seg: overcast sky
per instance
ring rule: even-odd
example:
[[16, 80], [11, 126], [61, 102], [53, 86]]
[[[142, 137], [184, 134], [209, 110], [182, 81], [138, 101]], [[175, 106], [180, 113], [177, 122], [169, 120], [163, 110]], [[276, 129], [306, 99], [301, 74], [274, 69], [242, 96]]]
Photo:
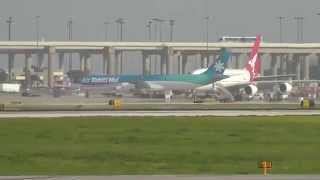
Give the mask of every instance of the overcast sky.
[[[35, 16], [41, 15], [40, 26], [42, 36], [49, 40], [62, 40], [66, 38], [66, 22], [69, 17], [74, 18], [74, 40], [103, 40], [104, 36], [104, 21], [114, 22], [115, 18], [122, 17], [126, 20], [126, 39], [132, 41], [144, 41], [147, 37], [146, 23], [149, 18], [156, 17], [176, 20], [174, 39], [181, 41], [199, 41], [204, 39], [204, 22], [203, 17], [208, 16], [214, 17], [210, 22], [210, 40], [215, 41], [219, 37], [224, 35], [237, 36], [253, 36], [258, 33], [263, 35], [266, 41], [277, 41], [279, 38], [279, 24], [276, 18], [278, 16], [284, 16], [286, 19], [283, 24], [284, 41], [296, 41], [296, 22], [293, 18], [296, 16], [301, 16], [305, 17], [304, 26], [304, 38], [307, 42], [320, 40], [320, 17], [315, 14], [320, 11], [320, 0], [211, 0], [0, 0], [1, 4], [0, 9], [0, 16], [2, 19], [0, 25], [0, 39], [7, 39], [7, 26], [5, 22], [8, 16], [13, 16], [15, 21], [14, 28], [14, 39], [19, 40], [30, 40], [35, 39]], [[115, 39], [116, 33], [116, 26], [111, 24], [109, 36]], [[168, 38], [168, 24], [163, 25], [164, 36]]]
[[[211, 16], [209, 31], [209, 37], [210, 41], [215, 41], [222, 36], [254, 36], [258, 34], [264, 35], [264, 40], [270, 42], [275, 42], [279, 41], [279, 22], [276, 17], [281, 16], [285, 17], [283, 24], [283, 40], [286, 42], [296, 42], [297, 36], [297, 24], [294, 18], [299, 16], [304, 17], [304, 42], [320, 42], [320, 16], [316, 15], [320, 10], [320, 0], [273, 0], [0, 0], [1, 4], [0, 9], [0, 40], [6, 40], [8, 32], [6, 21], [9, 16], [14, 16], [13, 37], [14, 40], [36, 40], [36, 24], [35, 16], [40, 16], [40, 33], [43, 38], [47, 40], [66, 40], [66, 25], [67, 21], [71, 16], [74, 21], [73, 32], [74, 40], [95, 41], [103, 41], [105, 29], [103, 23], [106, 21], [113, 22], [120, 17], [124, 18], [126, 23], [125, 28], [125, 40], [132, 41], [143, 41], [147, 40], [147, 31], [146, 24], [149, 19], [155, 17], [165, 19], [173, 19], [177, 22], [174, 27], [174, 40], [179, 41], [205, 41], [205, 24], [204, 17]], [[117, 29], [115, 25], [111, 24], [109, 28], [109, 40], [116, 40]], [[136, 67], [129, 69], [125, 68], [126, 73], [141, 73], [141, 63], [135, 63]], [[169, 24], [167, 22], [163, 24], [163, 33], [164, 39], [168, 39]], [[6, 68], [6, 61], [2, 61], [0, 65]], [[99, 65], [95, 64], [94, 70], [99, 71]], [[138, 55], [125, 58], [130, 60]], [[94, 61], [94, 63], [102, 63], [99, 61]], [[193, 70], [195, 65], [191, 65]], [[23, 59], [22, 55], [19, 59]]]

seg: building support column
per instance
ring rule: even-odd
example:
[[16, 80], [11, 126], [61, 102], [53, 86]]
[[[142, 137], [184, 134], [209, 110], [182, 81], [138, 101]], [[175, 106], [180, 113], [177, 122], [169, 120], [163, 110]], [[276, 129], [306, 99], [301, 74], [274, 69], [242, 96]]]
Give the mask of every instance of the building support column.
[[44, 53], [40, 52], [42, 53], [38, 53], [37, 56], [37, 68], [40, 72], [42, 70], [44, 59]]
[[165, 71], [167, 75], [170, 74], [171, 74], [172, 70], [171, 72], [171, 67], [173, 63], [174, 57], [174, 52], [171, 48], [167, 48], [169, 49], [166, 49], [166, 54], [165, 58], [166, 56], [165, 62], [166, 60], [166, 71]]
[[84, 71], [84, 54], [80, 53], [79, 53], [79, 68], [83, 73]]
[[[216, 62], [216, 60], [219, 56], [219, 55], [215, 53], [213, 54], [212, 55], [212, 59], [211, 63], [208, 64], [208, 66], [210, 66]], [[210, 59], [210, 58], [209, 57], [209, 59]]]
[[142, 51], [142, 74], [145, 75], [149, 75], [151, 74], [150, 63], [151, 63], [150, 58], [150, 53], [149, 55], [146, 51]]
[[178, 64], [177, 65], [177, 70], [178, 74], [181, 74], [182, 72], [182, 68], [181, 70], [182, 64], [182, 57], [180, 53], [177, 57]]
[[173, 55], [173, 50], [171, 48], [165, 47], [160, 53], [160, 73], [161, 75], [170, 74], [171, 72], [171, 64], [173, 60], [174, 54]]
[[25, 89], [30, 89], [32, 87], [31, 82], [31, 78], [30, 63], [32, 60], [32, 55], [31, 53], [27, 53], [26, 55], [25, 53], [25, 66], [24, 70], [25, 74]]
[[279, 57], [279, 62], [280, 60], [279, 65], [279, 72], [280, 70], [279, 74], [282, 75], [284, 74], [284, 54], [280, 54]]
[[149, 65], [148, 70], [149, 68], [149, 73], [151, 76], [152, 72], [152, 66], [153, 68], [152, 64], [153, 60], [152, 62], [152, 55], [149, 55], [148, 63]]
[[295, 57], [294, 54], [291, 53], [287, 55], [286, 70], [287, 74], [291, 74], [295, 73], [293, 70], [292, 65], [293, 67]]
[[[234, 68], [237, 69], [242, 68], [242, 63], [241, 65], [242, 61], [241, 63], [241, 57], [245, 54], [240, 53], [236, 53], [235, 55], [234, 53], [234, 60], [233, 58], [234, 62]], [[220, 56], [217, 54], [215, 54], [215, 59], [218, 57]]]
[[52, 64], [53, 66], [53, 61], [54, 55], [56, 51], [55, 47], [48, 47], [48, 86], [49, 88], [53, 88], [53, 69]]
[[64, 53], [59, 53], [59, 59], [58, 66], [59, 70], [63, 72], [64, 70], [64, 56], [65, 58]]
[[277, 76], [275, 75], [279, 74], [277, 72], [277, 54], [271, 54], [271, 61], [270, 63], [271, 75]]
[[296, 54], [295, 57], [295, 71], [297, 80], [301, 80], [301, 55], [300, 54]]
[[85, 54], [84, 57], [84, 72], [90, 72], [91, 67], [90, 66], [90, 54]]
[[182, 68], [181, 66], [182, 70], [182, 74], [186, 74], [186, 67], [188, 59], [188, 55], [184, 54], [182, 54]]
[[165, 60], [166, 62], [165, 57], [165, 55], [161, 55], [160, 60], [160, 74], [163, 75], [167, 72], [165, 72], [166, 63]]
[[320, 66], [320, 54], [317, 54], [317, 59], [318, 57], [317, 62], [318, 66]]
[[102, 74], [105, 75], [107, 74], [107, 61], [105, 57], [104, 53], [103, 51], [102, 64]]
[[73, 55], [74, 54], [70, 53], [68, 55], [68, 71], [72, 71], [74, 67], [73, 66]]
[[176, 54], [177, 58], [177, 74], [182, 74], [182, 53], [181, 52], [177, 52]]
[[8, 56], [8, 79], [11, 80], [15, 77], [13, 77], [13, 72], [12, 71], [14, 68], [14, 54], [13, 53], [9, 53]]
[[287, 65], [289, 66], [290, 74], [294, 74], [296, 75], [295, 79], [298, 79], [297, 69], [298, 59], [297, 54], [290, 54], [291, 62]]
[[200, 61], [200, 68], [207, 68], [208, 66], [209, 60], [209, 56], [206, 55], [208, 54], [205, 54], [201, 53], [200, 56], [201, 60]]
[[119, 75], [120, 71], [119, 70], [121, 61], [120, 57], [121, 59], [121, 51], [114, 51], [116, 52], [112, 55], [114, 55], [114, 59], [113, 64], [114, 62], [113, 74], [115, 75]]
[[235, 56], [236, 55], [232, 54], [230, 55], [230, 59], [226, 65], [226, 68], [230, 69], [234, 69], [235, 67]]
[[265, 61], [261, 59], [264, 59], [266, 54], [264, 54], [260, 53], [258, 56], [258, 57], [260, 61], [260, 66], [258, 74], [261, 76], [264, 76], [264, 68], [265, 66], [263, 64]]
[[236, 53], [235, 55], [234, 53], [234, 67], [235, 69], [239, 69], [240, 68], [239, 65], [239, 60], [240, 54]]
[[289, 54], [284, 54], [283, 57], [282, 62], [283, 60], [283, 70], [282, 74], [288, 75], [289, 73], [288, 72], [288, 68]]
[[104, 63], [106, 66], [105, 68], [104, 66], [104, 71], [105, 71], [107, 75], [113, 75], [114, 73], [113, 66], [114, 64], [112, 63], [116, 60], [114, 58], [116, 57], [115, 52], [115, 50], [113, 48], [105, 47], [103, 51], [103, 59]]
[[115, 64], [117, 60], [117, 55], [115, 54], [117, 54], [115, 50], [113, 48], [109, 48], [108, 53], [109, 60], [108, 61], [108, 65], [107, 63], [109, 73], [107, 74], [114, 75], [115, 75], [116, 71], [115, 70]]
[[310, 78], [310, 61], [309, 63], [310, 59], [310, 55], [306, 55], [303, 57], [304, 65], [304, 80], [309, 80]]

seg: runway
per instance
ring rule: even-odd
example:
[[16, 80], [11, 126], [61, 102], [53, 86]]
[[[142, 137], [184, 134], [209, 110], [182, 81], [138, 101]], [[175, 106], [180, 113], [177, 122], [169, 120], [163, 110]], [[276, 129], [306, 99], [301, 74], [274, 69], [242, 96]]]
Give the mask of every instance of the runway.
[[320, 180], [320, 175], [270, 175], [266, 176], [258, 175], [236, 175], [222, 176], [224, 175], [216, 176], [211, 176], [207, 175], [207, 176], [200, 175], [196, 176], [182, 175], [178, 176], [170, 175], [154, 175], [128, 176], [125, 175], [121, 176], [0, 176], [0, 180], [88, 180], [86, 179], [95, 180]]
[[227, 117], [234, 116], [289, 116], [316, 115], [320, 115], [320, 110], [194, 110], [190, 111], [184, 110], [160, 111], [124, 111], [118, 110], [120, 111], [31, 111], [19, 112], [21, 111], [13, 112], [0, 112], [0, 118], [48, 118], [71, 117], [85, 117], [108, 116], [112, 117], [131, 116], [141, 117], [146, 116], [157, 116], [161, 117], [166, 116], [229, 116]]

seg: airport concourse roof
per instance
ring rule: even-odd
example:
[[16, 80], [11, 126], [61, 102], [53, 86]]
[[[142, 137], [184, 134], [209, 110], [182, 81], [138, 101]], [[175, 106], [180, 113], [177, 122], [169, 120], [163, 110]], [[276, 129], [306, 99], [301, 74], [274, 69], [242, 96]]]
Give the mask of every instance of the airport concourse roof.
[[[104, 42], [100, 41], [96, 42], [82, 41], [84, 42], [76, 41], [41, 41], [37, 43], [36, 41], [0, 41], [0, 46], [5, 46], [9, 47], [14, 46], [32, 46], [36, 47], [49, 46], [75, 46], [98, 47], [124, 47], [128, 46], [135, 47], [146, 47], [150, 46], [163, 47], [200, 47], [207, 46], [207, 44], [206, 42]], [[261, 48], [320, 48], [320, 43], [269, 43], [263, 42], [265, 43], [261, 43]], [[224, 47], [247, 48], [252, 46], [252, 43], [227, 42], [213, 42], [215, 43], [209, 42], [208, 46], [212, 47]]]
[[[0, 41], [0, 53], [6, 54], [9, 50], [13, 53], [24, 53], [28, 52], [28, 51], [32, 53], [37, 52], [42, 52], [50, 47], [55, 50], [59, 53], [75, 53], [79, 52], [92, 53], [100, 54], [105, 51], [159, 51], [170, 51], [190, 53], [198, 53], [201, 51], [208, 51], [215, 52], [219, 51], [222, 47], [231, 48], [233, 53], [248, 53], [248, 52], [252, 46], [252, 43], [247, 43], [219, 42], [212, 43], [198, 42], [101, 42], [87, 42], [65, 41], [41, 41], [37, 43], [36, 41]], [[300, 43], [302, 44], [294, 43], [261, 43], [261, 53], [288, 53], [311, 54], [320, 54], [320, 43]]]

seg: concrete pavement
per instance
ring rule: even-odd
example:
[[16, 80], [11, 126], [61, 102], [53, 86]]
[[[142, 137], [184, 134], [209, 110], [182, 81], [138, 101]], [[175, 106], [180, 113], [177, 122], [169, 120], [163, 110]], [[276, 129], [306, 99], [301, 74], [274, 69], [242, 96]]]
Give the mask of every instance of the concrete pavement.
[[114, 110], [116, 111], [32, 111], [20, 112], [22, 111], [16, 112], [0, 112], [0, 118], [48, 118], [71, 117], [82, 117], [109, 116], [113, 117], [126, 116], [135, 116], [139, 117], [146, 116], [283, 116], [287, 115], [290, 116], [311, 115], [315, 115], [320, 116], [320, 110], [253, 110], [194, 110], [190, 111], [186, 110], [175, 110], [169, 111], [165, 110], [161, 111], [126, 111], [118, 110], [120, 111]]

